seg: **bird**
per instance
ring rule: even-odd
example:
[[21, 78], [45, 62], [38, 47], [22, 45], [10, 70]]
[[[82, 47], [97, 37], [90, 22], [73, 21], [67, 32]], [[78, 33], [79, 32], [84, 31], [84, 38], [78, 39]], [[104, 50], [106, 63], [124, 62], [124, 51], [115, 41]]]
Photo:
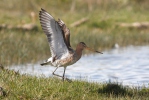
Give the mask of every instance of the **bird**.
[[[56, 76], [61, 77], [63, 81], [65, 80], [70, 81], [72, 80], [69, 80], [71, 79], [65, 78], [65, 71], [67, 67], [67, 66], [71, 65], [75, 63], [80, 59], [82, 55], [82, 51], [85, 49], [98, 53], [103, 54], [102, 52], [97, 51], [90, 48], [83, 42], [78, 43], [75, 50], [72, 48], [70, 42], [70, 32], [69, 28], [67, 28], [65, 24], [62, 20], [58, 18], [57, 22], [52, 15], [42, 8], [41, 9], [39, 12], [39, 18], [41, 26], [43, 31], [47, 37], [48, 41], [50, 47], [51, 57], [46, 60], [45, 62], [41, 63], [41, 66], [47, 65], [51, 65], [57, 68], [51, 73]], [[64, 71], [62, 76], [57, 74], [55, 74], [56, 70], [60, 67], [64, 67]]]

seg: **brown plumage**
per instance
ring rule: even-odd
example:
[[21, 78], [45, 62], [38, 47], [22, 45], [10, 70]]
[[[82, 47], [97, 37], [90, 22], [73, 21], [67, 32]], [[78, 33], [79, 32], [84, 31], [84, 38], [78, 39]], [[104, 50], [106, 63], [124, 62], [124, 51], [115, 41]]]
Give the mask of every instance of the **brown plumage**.
[[[69, 79], [67, 78], [65, 78], [65, 73], [66, 67], [73, 64], [78, 61], [81, 57], [82, 55], [82, 51], [85, 49], [87, 49], [94, 52], [100, 53], [102, 52], [96, 51], [86, 46], [87, 45], [83, 42], [80, 42], [77, 46], [75, 50], [73, 50], [70, 44], [70, 31], [66, 26], [64, 22], [61, 20], [59, 18], [57, 22], [48, 12], [41, 8], [41, 11], [39, 13], [40, 22], [43, 30], [46, 35], [48, 39], [49, 44], [51, 53], [51, 57], [45, 62], [40, 65], [45, 65], [49, 64], [53, 66], [58, 67], [54, 70], [53, 75], [59, 76], [57, 77], [62, 77], [63, 81], [65, 79], [69, 81]], [[55, 74], [55, 71], [60, 67], [64, 67], [64, 71], [63, 76], [62, 76]]]

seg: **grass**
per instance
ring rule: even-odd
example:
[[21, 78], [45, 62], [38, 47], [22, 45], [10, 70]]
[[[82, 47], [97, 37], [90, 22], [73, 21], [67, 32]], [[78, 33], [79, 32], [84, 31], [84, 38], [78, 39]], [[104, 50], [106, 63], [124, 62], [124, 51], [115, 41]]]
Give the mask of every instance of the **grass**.
[[[1, 40], [0, 43], [1, 48], [0, 49], [0, 62], [4, 65], [10, 66], [10, 65], [14, 64], [33, 63], [37, 62], [38, 61], [47, 59], [50, 55], [49, 45], [48, 45], [46, 37], [42, 32], [43, 31], [30, 31], [32, 32], [25, 31], [7, 30], [3, 30], [1, 31], [0, 32], [1, 35], [0, 40]], [[71, 37], [71, 43], [73, 48], [75, 49], [76, 44], [82, 41], [86, 43], [88, 46], [100, 51], [104, 51], [103, 50], [112, 48], [116, 43], [120, 45], [120, 47], [130, 45], [144, 45], [149, 44], [149, 35], [146, 30], [138, 33], [138, 31], [137, 30], [133, 30], [129, 31], [124, 29], [122, 30], [116, 30], [112, 32], [114, 33], [109, 33], [108, 31], [101, 33], [95, 32], [97, 31], [90, 33], [86, 33], [88, 32], [85, 27], [84, 30], [76, 30], [77, 34], [72, 34]], [[86, 51], [84, 52], [89, 53], [91, 53], [92, 52]]]
[[5, 69], [1, 69], [0, 72], [0, 87], [2, 87], [5, 94], [6, 95], [1, 95], [0, 98], [4, 100], [21, 100], [19, 99], [26, 100], [33, 100], [31, 99], [38, 100], [69, 100], [67, 99], [76, 100], [92, 100], [90, 99], [97, 100], [101, 100], [105, 99], [112, 100], [134, 100], [139, 99], [143, 100], [148, 99], [149, 91], [149, 89], [147, 88], [138, 89], [134, 87], [134, 88], [125, 87], [120, 84], [116, 83], [104, 83], [106, 84], [100, 83], [90, 83], [83, 81], [77, 81], [77, 80], [70, 83], [66, 81], [64, 82], [61, 81], [61, 80], [54, 77], [55, 78], [45, 78], [44, 76], [38, 77], [26, 75], [20, 75], [18, 72], [12, 71]]

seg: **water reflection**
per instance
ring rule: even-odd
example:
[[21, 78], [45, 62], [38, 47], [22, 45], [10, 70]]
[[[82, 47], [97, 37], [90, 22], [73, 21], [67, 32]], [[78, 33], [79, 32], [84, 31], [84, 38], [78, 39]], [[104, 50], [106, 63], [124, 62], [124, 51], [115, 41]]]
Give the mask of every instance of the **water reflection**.
[[[114, 49], [103, 52], [104, 53], [103, 55], [99, 54], [84, 55], [77, 63], [68, 67], [67, 68], [66, 72], [66, 76], [72, 79], [86, 79], [87, 81], [106, 82], [110, 80], [115, 80], [124, 84], [130, 84], [135, 85], [146, 84], [146, 86], [149, 82], [149, 46], [128, 46], [128, 47], [116, 49]], [[24, 65], [21, 65], [9, 67], [12, 69], [21, 71], [19, 72], [22, 73], [26, 73], [39, 76], [44, 75], [48, 77], [52, 75], [53, 70], [54, 72], [55, 67], [49, 66], [40, 66], [40, 64], [28, 64]], [[56, 73], [61, 74], [61, 76], [63, 72], [63, 68], [59, 68]]]

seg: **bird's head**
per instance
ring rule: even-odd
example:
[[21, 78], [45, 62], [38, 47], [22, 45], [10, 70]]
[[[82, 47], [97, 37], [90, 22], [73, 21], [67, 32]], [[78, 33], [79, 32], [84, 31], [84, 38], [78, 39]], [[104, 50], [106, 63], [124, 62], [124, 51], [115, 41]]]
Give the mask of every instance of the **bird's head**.
[[103, 53], [92, 49], [87, 46], [84, 42], [80, 42], [78, 45], [78, 48], [82, 49], [80, 50], [86, 49], [94, 52], [103, 54]]

